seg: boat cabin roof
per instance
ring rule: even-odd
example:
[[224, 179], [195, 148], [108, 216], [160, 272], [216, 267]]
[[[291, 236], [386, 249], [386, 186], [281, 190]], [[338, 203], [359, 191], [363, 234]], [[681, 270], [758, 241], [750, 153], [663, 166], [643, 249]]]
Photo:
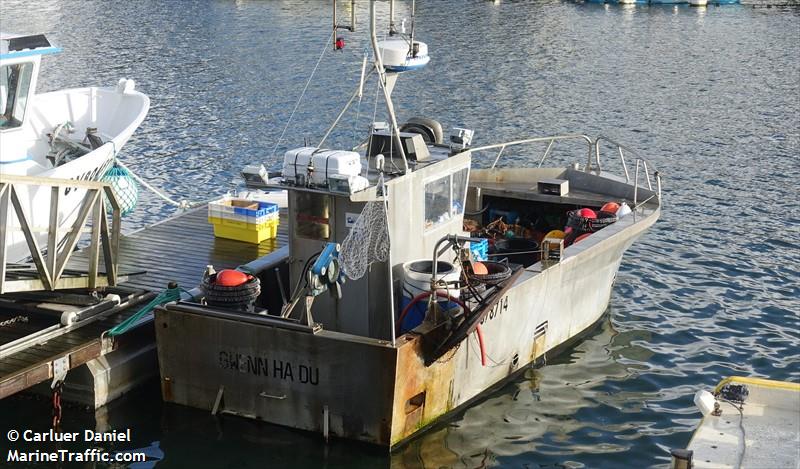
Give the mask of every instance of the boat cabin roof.
[[10, 59], [35, 55], [43, 55], [61, 52], [60, 48], [53, 46], [43, 34], [33, 35], [22, 35], [10, 33], [0, 32], [0, 60], [5, 59]]

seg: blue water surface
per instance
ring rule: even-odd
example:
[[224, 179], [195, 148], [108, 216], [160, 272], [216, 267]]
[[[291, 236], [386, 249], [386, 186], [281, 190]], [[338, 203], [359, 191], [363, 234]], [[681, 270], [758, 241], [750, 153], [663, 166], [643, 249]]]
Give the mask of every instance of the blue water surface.
[[[661, 171], [664, 179], [664, 208], [661, 220], [627, 252], [620, 269], [607, 316], [588, 338], [541, 369], [531, 370], [474, 406], [441, 423], [391, 456], [361, 445], [335, 441], [327, 447], [316, 436], [241, 419], [216, 420], [203, 411], [161, 404], [157, 383], [135, 392], [98, 414], [77, 408], [65, 409], [65, 429], [93, 428], [96, 420], [133, 429], [134, 443], [113, 449], [149, 448], [161, 467], [497, 467], [550, 468], [666, 466], [670, 447], [685, 447], [700, 416], [691, 402], [694, 392], [732, 374], [800, 381], [800, 46], [800, 11], [797, 7], [755, 8], [747, 5], [718, 7], [600, 5], [557, 1], [418, 0], [416, 34], [430, 46], [431, 65], [399, 80], [394, 100], [402, 119], [415, 115], [437, 117], [445, 126], [474, 128], [478, 145], [531, 136], [566, 133], [606, 134], [633, 147]], [[359, 1], [359, 31], [343, 34], [348, 44], [342, 53], [327, 49], [282, 141], [278, 140], [330, 33], [329, 0], [246, 1], [122, 1], [2, 0], [0, 26], [6, 31], [47, 34], [65, 52], [45, 59], [39, 87], [41, 91], [100, 84], [113, 85], [121, 77], [133, 78], [152, 103], [151, 113], [119, 157], [132, 169], [177, 199], [199, 201], [239, 186], [238, 172], [245, 164], [259, 163], [276, 168], [285, 149], [318, 141], [356, 86], [366, 46], [367, 8]], [[386, 119], [372, 85], [325, 145], [350, 148], [361, 140], [373, 115]], [[49, 425], [49, 403], [17, 396], [0, 403], [0, 426]], [[129, 231], [172, 215], [175, 210], [150, 193], [142, 193], [137, 211], [125, 221]], [[506, 162], [533, 161], [540, 155], [508, 153]], [[619, 163], [608, 153], [607, 169], [621, 171]], [[398, 17], [409, 16], [409, 5], [398, 3]], [[386, 19], [388, 3], [378, 2], [381, 19]]]

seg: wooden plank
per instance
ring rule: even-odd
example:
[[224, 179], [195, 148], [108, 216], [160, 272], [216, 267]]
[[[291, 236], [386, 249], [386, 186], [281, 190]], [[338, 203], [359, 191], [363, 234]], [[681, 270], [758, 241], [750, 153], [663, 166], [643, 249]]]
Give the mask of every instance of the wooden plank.
[[52, 355], [48, 360], [40, 362], [27, 368], [23, 369], [12, 375], [0, 378], [0, 400], [15, 393], [28, 388], [41, 382], [52, 378], [52, 372], [50, 364], [53, 360], [65, 356], [69, 356], [70, 369], [76, 368], [101, 355], [101, 345], [99, 338], [92, 341], [73, 348], [60, 355]]
[[0, 400], [11, 395], [29, 388], [36, 384], [51, 378], [49, 364], [39, 364], [7, 378], [0, 379]]

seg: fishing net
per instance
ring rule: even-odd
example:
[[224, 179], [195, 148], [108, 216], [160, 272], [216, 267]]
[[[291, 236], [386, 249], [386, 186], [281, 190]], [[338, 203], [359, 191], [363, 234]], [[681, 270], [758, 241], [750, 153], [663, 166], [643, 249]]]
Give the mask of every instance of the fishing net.
[[[126, 215], [132, 212], [136, 206], [138, 201], [138, 186], [128, 171], [120, 166], [114, 165], [108, 171], [100, 180], [109, 184], [113, 191], [120, 206], [121, 215]], [[111, 204], [106, 201], [107, 207], [111, 208]]]
[[348, 235], [342, 243], [342, 247], [339, 257], [346, 276], [352, 280], [357, 280], [364, 276], [371, 263], [385, 261], [388, 257], [390, 245], [386, 208], [383, 201], [371, 201], [366, 204]]

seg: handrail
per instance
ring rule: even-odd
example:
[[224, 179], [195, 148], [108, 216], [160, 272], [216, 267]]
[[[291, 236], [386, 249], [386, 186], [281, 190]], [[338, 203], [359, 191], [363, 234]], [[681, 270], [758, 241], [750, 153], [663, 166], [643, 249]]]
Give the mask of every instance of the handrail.
[[[600, 152], [600, 143], [605, 142], [616, 147], [624, 171], [626, 183], [631, 184], [631, 179], [625, 157], [625, 152], [635, 157], [635, 176], [633, 181], [634, 189], [634, 205], [638, 205], [639, 174], [642, 167], [649, 191], [653, 191], [653, 185], [650, 173], [650, 166], [647, 160], [637, 155], [635, 151], [605, 135], [600, 135], [593, 140], [584, 134], [567, 134], [544, 137], [538, 137], [512, 141], [473, 148], [470, 151], [475, 152], [496, 149], [500, 149], [492, 162], [491, 169], [495, 169], [506, 148], [513, 146], [535, 143], [547, 142], [547, 147], [539, 162], [537, 167], [541, 167], [545, 160], [550, 154], [554, 145], [557, 141], [570, 140], [584, 140], [588, 145], [589, 154], [584, 171], [589, 172], [595, 167], [598, 174], [602, 171]], [[654, 171], [653, 176], [655, 180], [657, 197], [661, 200], [661, 179], [659, 171]]]
[[491, 169], [495, 168], [503, 152], [507, 147], [542, 142], [548, 142], [548, 146], [544, 154], [540, 160], [538, 167], [540, 167], [550, 152], [555, 142], [565, 140], [584, 140], [588, 145], [588, 154], [587, 169], [591, 166], [592, 150], [593, 140], [589, 137], [582, 134], [569, 134], [565, 135], [560, 135], [545, 137], [538, 137], [484, 146], [470, 149], [472, 152], [488, 150], [496, 148], [501, 148], [494, 160]]
[[[114, 285], [118, 281], [117, 266], [121, 226], [121, 208], [110, 185], [102, 182], [9, 175], [0, 175], [0, 263], [0, 293], [37, 290], [53, 290], [61, 288], [95, 288], [107, 285]], [[6, 280], [6, 245], [10, 228], [8, 221], [11, 212], [15, 214], [27, 245], [39, 278], [26, 280]], [[31, 214], [26, 214], [16, 186], [50, 187], [50, 206], [46, 245], [46, 256], [42, 255], [36, 228], [32, 226]], [[86, 193], [77, 210], [77, 215], [63, 242], [59, 243], [59, 200], [67, 187], [85, 189]], [[86, 224], [92, 218], [88, 251], [88, 277], [78, 280], [71, 276], [64, 276], [67, 265]], [[100, 274], [98, 267], [101, 249], [106, 271], [105, 277]], [[106, 203], [111, 206], [111, 224], [106, 217]]]
[[27, 185], [31, 185], [48, 186], [52, 187], [56, 186], [69, 187], [81, 189], [103, 189], [109, 184], [97, 181], [66, 179], [16, 175], [0, 174], [0, 183], [7, 183], [11, 184], [16, 183]]
[[[640, 167], [643, 169], [645, 179], [649, 190], [653, 192], [653, 186], [649, 169], [648, 162], [645, 158], [639, 156], [635, 151], [605, 135], [599, 135], [594, 142], [595, 157], [599, 165], [600, 157], [600, 142], [604, 141], [617, 148], [621, 164], [625, 173], [626, 182], [631, 183], [630, 177], [624, 154], [626, 152], [635, 157], [635, 172], [633, 184], [634, 184], [634, 205], [638, 205], [638, 195]], [[660, 172], [656, 170], [653, 174], [656, 184], [656, 194], [659, 200], [661, 199], [661, 179]]]

